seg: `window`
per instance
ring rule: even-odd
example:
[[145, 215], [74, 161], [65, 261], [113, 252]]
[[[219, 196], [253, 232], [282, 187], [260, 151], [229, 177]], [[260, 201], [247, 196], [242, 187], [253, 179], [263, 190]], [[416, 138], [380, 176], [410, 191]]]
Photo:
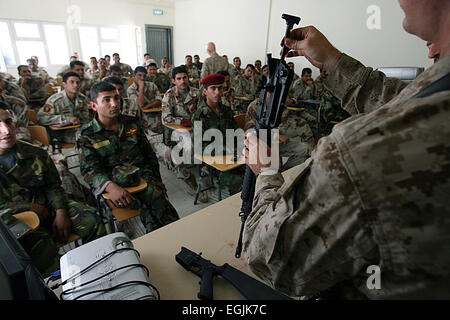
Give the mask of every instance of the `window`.
[[53, 23], [26, 21], [4, 20], [0, 22], [0, 37], [2, 40], [0, 44], [1, 53], [7, 66], [12, 66], [22, 64], [27, 64], [26, 60], [34, 55], [38, 57], [40, 66], [57, 65], [66, 64], [69, 59], [67, 35], [65, 25], [60, 23]]
[[111, 27], [82, 26], [80, 25], [79, 31], [82, 53], [81, 60], [88, 60], [91, 56], [99, 57], [103, 57], [106, 55], [110, 55], [112, 58], [112, 54], [116, 52], [120, 52], [121, 45], [119, 29]]
[[98, 58], [110, 55], [112, 60], [112, 53], [120, 53], [121, 62], [129, 63], [132, 66], [137, 64], [137, 56], [135, 27], [131, 26], [105, 27], [107, 26], [78, 26], [81, 46], [81, 60], [88, 61], [90, 57], [94, 56]]

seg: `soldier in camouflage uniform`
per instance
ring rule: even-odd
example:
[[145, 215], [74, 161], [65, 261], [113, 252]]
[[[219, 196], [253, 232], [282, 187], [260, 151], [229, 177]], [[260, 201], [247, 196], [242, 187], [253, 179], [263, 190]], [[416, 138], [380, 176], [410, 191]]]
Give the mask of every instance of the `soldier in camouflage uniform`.
[[154, 83], [158, 88], [161, 94], [165, 93], [172, 85], [170, 77], [164, 73], [158, 72], [157, 71], [157, 65], [154, 63], [150, 63], [147, 67], [147, 74], [145, 80]]
[[[162, 123], [165, 125], [180, 125], [185, 122], [190, 123], [192, 115], [195, 111], [200, 100], [200, 90], [189, 86], [188, 74], [185, 66], [180, 66], [172, 69], [172, 78], [175, 85], [168, 90], [164, 96], [162, 103]], [[174, 145], [171, 138], [170, 132], [166, 127], [165, 134], [165, 141], [167, 141], [167, 145], [161, 142], [154, 143], [153, 146], [156, 151], [158, 158], [164, 161], [174, 172], [178, 179], [182, 179], [186, 184], [187, 192], [192, 195], [196, 193], [197, 185], [193, 172], [183, 162], [179, 162], [171, 157], [171, 152]], [[207, 202], [206, 193], [203, 193], [199, 199], [203, 202]], [[194, 159], [190, 159], [191, 164]]]
[[188, 73], [189, 83], [191, 87], [199, 88], [200, 80], [200, 72], [193, 64], [191, 55], [186, 55], [185, 60], [185, 66]]
[[110, 77], [103, 78], [105, 82], [109, 83], [114, 86], [121, 99], [121, 114], [136, 117], [141, 124], [142, 128], [147, 128], [148, 125], [144, 117], [144, 113], [135, 100], [132, 100], [125, 95], [122, 82], [119, 78], [110, 76]]
[[158, 73], [163, 73], [167, 75], [168, 76], [170, 76], [174, 67], [174, 66], [169, 64], [168, 61], [167, 57], [163, 57], [161, 61], [161, 66], [158, 70], [157, 69]]
[[[220, 74], [212, 74], [202, 80], [203, 89], [203, 93], [206, 99], [201, 102], [192, 117], [192, 122], [201, 121], [202, 125], [202, 138], [206, 130], [213, 128], [221, 131], [224, 145], [223, 150], [227, 153], [231, 152], [230, 150], [226, 150], [226, 129], [239, 129], [237, 124], [233, 117], [232, 111], [229, 107], [222, 104], [221, 100], [223, 89], [223, 84], [225, 80], [224, 76]], [[242, 189], [243, 176], [242, 167], [240, 167], [227, 172], [219, 172], [219, 179], [221, 186], [227, 186], [231, 195], [238, 192]], [[211, 143], [207, 141], [202, 141], [202, 151]]]
[[27, 63], [32, 75], [43, 79], [45, 84], [52, 85], [50, 86], [55, 86], [57, 82], [54, 78], [50, 77], [50, 76], [46, 70], [42, 68], [38, 68], [37, 62], [33, 59], [27, 59]]
[[[81, 149], [81, 173], [84, 179], [90, 186], [95, 195], [99, 196], [104, 192], [108, 192], [112, 203], [117, 207], [141, 208], [140, 218], [148, 233], [149, 232], [179, 219], [177, 212], [167, 199], [164, 186], [161, 179], [158, 161], [148, 141], [142, 128], [135, 117], [120, 115], [120, 98], [113, 86], [105, 82], [99, 82], [93, 86], [91, 91], [92, 97], [91, 107], [96, 113], [95, 118], [83, 128], [78, 142]], [[131, 195], [114, 181], [112, 175], [114, 169], [120, 166], [131, 166], [139, 168], [139, 176], [148, 183], [148, 187], [143, 191]]]
[[[162, 99], [158, 87], [154, 83], [145, 81], [146, 69], [141, 66], [137, 66], [134, 71], [134, 82], [127, 90], [127, 95], [129, 99], [144, 111], [151, 109], [160, 108]], [[148, 125], [145, 129], [150, 130], [155, 133], [162, 133], [161, 112], [144, 112], [143, 117]]]
[[[255, 164], [250, 167], [259, 175], [256, 182], [253, 210], [246, 222], [244, 236], [244, 257], [254, 273], [288, 295], [311, 297], [317, 294], [342, 298], [396, 299], [449, 299], [450, 253], [450, 216], [448, 196], [450, 189], [449, 167], [450, 133], [448, 122], [450, 115], [450, 91], [448, 80], [450, 72], [450, 58], [448, 47], [442, 51], [440, 60], [407, 85], [398, 79], [389, 78], [335, 49], [314, 26], [292, 30], [285, 44], [293, 50], [290, 55], [305, 55], [318, 66], [327, 71], [326, 87], [342, 101], [343, 107], [354, 116], [336, 125], [330, 135], [320, 140], [310, 159], [296, 168], [285, 181], [280, 174]], [[405, 30], [419, 34], [421, 38], [444, 45], [450, 43], [448, 2], [437, 0], [413, 2], [399, 1], [405, 15], [403, 23]], [[252, 155], [255, 151], [256, 142], [251, 137], [246, 141]]]
[[129, 78], [133, 76], [133, 70], [131, 66], [127, 64], [123, 63], [120, 62], [120, 56], [118, 53], [114, 53], [113, 55], [114, 63], [115, 61], [114, 65], [119, 67], [121, 70], [121, 75], [124, 77]]
[[121, 79], [125, 93], [126, 95], [129, 86], [128, 83], [128, 78], [122, 76], [121, 70], [119, 66], [113, 65], [109, 68], [109, 76], [113, 76], [118, 78]]
[[14, 82], [9, 81], [2, 77], [0, 77], [0, 87], [4, 93], [9, 94], [7, 95], [13, 96], [21, 100], [26, 103], [27, 100], [23, 91], [23, 89]]
[[95, 209], [79, 202], [68, 200], [64, 191], [61, 187], [61, 182], [53, 162], [44, 150], [33, 146], [27, 143], [16, 140], [14, 123], [11, 115], [4, 104], [0, 103], [0, 211], [9, 208], [12, 214], [28, 211], [33, 211], [38, 214], [40, 221], [39, 229], [21, 237], [19, 241], [30, 256], [34, 264], [42, 274], [45, 277], [59, 268], [59, 259], [58, 250], [55, 244], [55, 240], [66, 241], [71, 233], [79, 235], [84, 243], [93, 240], [106, 234], [104, 226], [97, 215]]
[[238, 113], [235, 106], [235, 99], [234, 101], [235, 94], [235, 90], [231, 85], [230, 75], [229, 75], [228, 71], [220, 71], [216, 74], [220, 74], [224, 76], [225, 78], [223, 88], [222, 100], [221, 98], [222, 104], [223, 104], [229, 107], [233, 110], [233, 113]]
[[244, 75], [244, 69], [241, 68], [241, 61], [240, 57], [237, 57], [233, 58], [233, 68], [230, 69], [229, 72], [231, 79], [232, 86], [235, 87], [235, 83], [236, 77], [240, 77]]
[[[39, 124], [46, 126], [54, 125], [69, 122], [84, 125], [90, 121], [89, 108], [89, 102], [87, 98], [79, 92], [80, 82], [79, 74], [73, 72], [69, 72], [63, 75], [62, 83], [65, 89], [61, 92], [55, 94], [49, 97], [44, 105], [37, 114]], [[75, 136], [79, 130], [68, 129], [57, 133], [60, 141], [67, 143], [75, 143]]]
[[[234, 84], [235, 92], [236, 96], [243, 97], [249, 99], [255, 99], [257, 96], [257, 91], [259, 85], [254, 75], [254, 65], [248, 64], [244, 70], [243, 75], [237, 75], [234, 80]], [[237, 109], [242, 112], [246, 112], [248, 107], [249, 103], [248, 101], [236, 100], [235, 103]]]
[[79, 75], [80, 79], [80, 87], [79, 92], [85, 96], [89, 99], [90, 97], [90, 89], [94, 82], [93, 80], [86, 77], [85, 76], [85, 64], [81, 61], [75, 60], [77, 61], [73, 61], [70, 63], [71, 71], [76, 73]]
[[92, 79], [94, 82], [94, 83], [102, 80], [106, 77], [110, 76], [110, 72], [106, 67], [106, 61], [104, 58], [100, 58], [98, 61], [98, 65], [99, 65], [98, 71], [93, 73], [92, 75]]
[[229, 69], [229, 64], [227, 60], [223, 57], [222, 57], [217, 54], [215, 45], [212, 41], [207, 44], [206, 50], [210, 57], [206, 58], [202, 66], [201, 73], [201, 79], [205, 78], [207, 75], [216, 73], [219, 71], [228, 71]]
[[[307, 122], [296, 114], [295, 111], [291, 111], [285, 108], [281, 120], [282, 120], [278, 128], [279, 130], [279, 150], [282, 161], [281, 171], [284, 171], [305, 161], [310, 155], [315, 145], [315, 141], [313, 133]], [[258, 120], [257, 112], [258, 100], [254, 100], [248, 107], [246, 117], [245, 132], [249, 129], [254, 128]], [[270, 92], [266, 100], [268, 103], [270, 96]]]
[[18, 73], [20, 77], [18, 81], [17, 80], [17, 85], [21, 87], [24, 93], [28, 103], [32, 108], [33, 110], [38, 111], [39, 109], [44, 103], [48, 95], [46, 90], [44, 81], [42, 78], [33, 76], [32, 75], [28, 66], [22, 65], [18, 65]]

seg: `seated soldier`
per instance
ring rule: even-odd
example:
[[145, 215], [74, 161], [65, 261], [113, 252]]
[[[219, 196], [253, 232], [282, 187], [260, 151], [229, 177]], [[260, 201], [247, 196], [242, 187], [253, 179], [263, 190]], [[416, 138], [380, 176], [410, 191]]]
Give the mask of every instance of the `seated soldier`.
[[45, 87], [45, 83], [43, 79], [32, 75], [30, 70], [28, 66], [24, 65], [18, 65], [18, 73], [20, 77], [17, 83], [22, 89], [24, 93], [28, 103], [34, 111], [38, 111], [40, 107], [42, 107], [48, 95]]
[[121, 103], [121, 114], [136, 117], [139, 119], [143, 128], [149, 127], [144, 118], [144, 114], [142, 110], [139, 106], [136, 101], [132, 100], [126, 96], [125, 96], [122, 82], [119, 78], [110, 76], [110, 77], [103, 78], [105, 82], [109, 83], [116, 88], [116, 90], [120, 97]]
[[4, 103], [8, 108], [13, 118], [13, 120], [16, 130], [16, 138], [24, 140], [29, 141], [31, 140], [31, 136], [27, 127], [29, 122], [29, 117], [28, 115], [26, 103], [20, 99], [12, 96], [10, 96], [3, 92], [1, 85], [0, 87], [0, 102]]
[[[310, 156], [315, 144], [313, 132], [306, 121], [296, 114], [296, 111], [290, 111], [286, 107], [282, 115], [281, 122], [278, 128], [279, 130], [279, 151], [282, 162], [281, 170], [283, 171], [302, 163]], [[256, 123], [259, 119], [257, 115], [258, 100], [254, 100], [248, 107], [246, 117], [245, 131], [255, 127]], [[266, 100], [266, 108], [270, 97], [270, 92], [268, 92]]]
[[133, 73], [133, 70], [129, 64], [123, 63], [120, 62], [120, 55], [117, 53], [113, 53], [113, 55], [114, 65], [119, 67], [121, 71], [121, 75], [124, 77], [128, 78], [132, 77]]
[[[248, 64], [244, 70], [243, 75], [237, 75], [234, 80], [234, 84], [235, 92], [236, 96], [243, 97], [250, 99], [255, 99], [257, 94], [258, 87], [258, 83], [255, 78], [254, 73], [254, 67], [252, 64]], [[246, 112], [249, 103], [247, 101], [235, 100], [236, 107], [242, 111]]]
[[79, 235], [85, 243], [107, 234], [105, 228], [98, 216], [95, 209], [84, 204], [68, 199], [62, 187], [58, 173], [53, 162], [44, 150], [21, 141], [16, 140], [15, 128], [11, 114], [6, 105], [0, 102], [0, 177], [0, 210], [8, 209], [11, 214], [27, 211], [33, 211], [39, 216], [40, 224], [38, 229], [21, 237], [19, 241], [30, 256], [34, 264], [45, 278], [59, 267], [59, 256], [55, 241], [65, 242], [72, 233]]
[[[109, 68], [109, 76], [113, 76], [118, 78], [122, 81], [125, 94], [127, 94], [128, 86], [128, 78], [122, 76], [122, 72], [120, 67], [116, 65], [111, 65]], [[105, 61], [106, 63], [106, 60]]]
[[[144, 133], [143, 129], [135, 117], [131, 117], [120, 114], [120, 98], [116, 91], [115, 87], [106, 82], [102, 81], [95, 84], [91, 89], [91, 107], [95, 112], [95, 118], [82, 129], [78, 142], [81, 149], [81, 174], [97, 197], [108, 191], [112, 203], [118, 208], [132, 208], [141, 210], [140, 219], [148, 232], [152, 231], [179, 219], [177, 212], [167, 199], [165, 193], [165, 187], [161, 179], [158, 161]], [[143, 178], [149, 184], [145, 190], [131, 195], [123, 188], [132, 184], [124, 185], [130, 177], [134, 186], [139, 182], [136, 178]]]
[[191, 55], [186, 55], [185, 60], [185, 65], [187, 72], [189, 80], [189, 85], [192, 87], [198, 88], [199, 87], [200, 79], [200, 72], [193, 64]]
[[222, 103], [225, 105], [229, 106], [233, 111], [234, 113], [235, 109], [236, 111], [234, 98], [235, 94], [235, 90], [231, 85], [230, 75], [229, 75], [228, 71], [220, 71], [216, 73], [225, 76], [225, 79], [223, 87]]
[[39, 68], [35, 59], [31, 58], [27, 59], [27, 63], [32, 75], [43, 79], [45, 84], [50, 84], [48, 85], [55, 86], [56, 84], [56, 80], [49, 76], [48, 72], [44, 69], [43, 68]]
[[[220, 130], [225, 145], [226, 140], [226, 130], [231, 129], [235, 130], [238, 129], [238, 125], [234, 119], [232, 111], [229, 107], [222, 104], [221, 100], [223, 92], [223, 86], [226, 78], [220, 74], [211, 74], [202, 79], [203, 95], [207, 98], [201, 102], [192, 117], [192, 122], [201, 121], [202, 127], [202, 138], [205, 131], [212, 128]], [[230, 194], [238, 193], [242, 188], [243, 176], [242, 167], [226, 172], [219, 172], [219, 178], [220, 184], [228, 187]], [[203, 152], [208, 145], [209, 142], [203, 141], [202, 146]], [[235, 152], [237, 146], [234, 146], [234, 150], [229, 152]], [[225, 146], [222, 150], [226, 150]]]
[[93, 80], [86, 77], [85, 76], [85, 66], [84, 62], [76, 60], [77, 61], [72, 61], [70, 64], [71, 71], [76, 73], [79, 75], [80, 79], [80, 87], [79, 92], [84, 95], [89, 99], [90, 91], [90, 89], [93, 84]]
[[[146, 69], [141, 66], [137, 66], [134, 71], [134, 81], [132, 85], [127, 89], [127, 94], [129, 99], [137, 104], [143, 111], [151, 109], [160, 108], [162, 99], [160, 95], [158, 87], [152, 82], [145, 81]], [[144, 118], [148, 124], [148, 127], [144, 129], [148, 129], [155, 133], [162, 133], [161, 114], [160, 112], [144, 112]]]
[[171, 73], [174, 66], [169, 64], [168, 59], [167, 57], [163, 57], [161, 61], [161, 67], [157, 71], [165, 74], [169, 76]]
[[[168, 90], [164, 96], [162, 103], [162, 123], [165, 125], [179, 125], [187, 123], [190, 127], [191, 117], [195, 111], [200, 100], [200, 90], [189, 86], [188, 74], [185, 66], [178, 66], [172, 70], [172, 81], [175, 86]], [[174, 171], [178, 178], [183, 180], [186, 184], [188, 194], [194, 195], [197, 189], [197, 185], [194, 174], [190, 169], [186, 167], [184, 163], [171, 157], [171, 148], [163, 143], [157, 142], [153, 144], [159, 159], [163, 159], [166, 164]], [[200, 201], [204, 202], [208, 201], [206, 191], [200, 195]], [[165, 141], [170, 145], [171, 137], [167, 129]]]
[[[46, 126], [55, 125], [69, 122], [73, 124], [77, 124], [84, 125], [90, 121], [89, 110], [89, 102], [86, 96], [85, 96], [79, 92], [80, 84], [80, 78], [78, 74], [74, 72], [68, 72], [63, 75], [62, 83], [64, 90], [49, 97], [44, 105], [38, 112], [37, 116], [39, 124]], [[63, 143], [75, 143], [75, 134], [73, 130], [69, 129], [57, 134]]]
[[172, 85], [171, 81], [169, 76], [164, 73], [158, 72], [156, 63], [150, 63], [147, 67], [147, 74], [145, 80], [151, 82], [153, 82], [158, 88], [161, 94], [165, 93]]
[[21, 100], [22, 100], [25, 104], [27, 100], [24, 93], [22, 88], [21, 87], [17, 85], [16, 81], [12, 81], [8, 80], [5, 75], [0, 75], [0, 88], [2, 88], [3, 92], [11, 96], [13, 96]]

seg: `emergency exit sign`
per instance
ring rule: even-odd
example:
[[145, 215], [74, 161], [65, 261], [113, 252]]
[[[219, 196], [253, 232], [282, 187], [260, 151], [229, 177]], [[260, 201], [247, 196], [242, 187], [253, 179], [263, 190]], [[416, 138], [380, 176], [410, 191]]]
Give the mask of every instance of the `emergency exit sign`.
[[156, 9], [158, 10], [153, 10], [153, 14], [156, 15], [163, 15], [163, 10]]

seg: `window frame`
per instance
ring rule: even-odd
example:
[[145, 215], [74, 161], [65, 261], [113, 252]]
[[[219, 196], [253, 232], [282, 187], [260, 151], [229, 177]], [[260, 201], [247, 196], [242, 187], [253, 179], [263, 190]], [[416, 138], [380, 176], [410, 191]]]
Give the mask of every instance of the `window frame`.
[[[82, 40], [79, 35], [80, 34], [79, 29], [81, 27], [86, 27], [95, 28], [96, 30], [98, 45], [98, 50], [99, 50], [97, 58], [105, 57], [102, 53], [102, 43], [117, 43], [120, 49], [119, 53], [122, 49], [122, 41], [121, 37], [120, 28], [116, 26], [101, 25], [87, 24], [80, 24], [77, 28], [79, 39], [80, 45], [82, 41]], [[118, 35], [118, 39], [116, 40], [106, 39], [102, 39], [101, 28], [105, 28], [114, 29], [116, 30]], [[81, 52], [81, 56], [80, 58], [85, 60], [86, 61], [90, 60], [90, 55], [89, 57], [85, 57], [81, 47], [80, 46]], [[114, 52], [113, 51], [110, 55], [112, 60], [112, 55]]]
[[[69, 36], [66, 24], [61, 22], [40, 21], [36, 20], [12, 19], [8, 19], [0, 18], [0, 22], [4, 22], [7, 24], [10, 37], [14, 54], [14, 58], [16, 63], [15, 65], [5, 65], [8, 67], [16, 67], [21, 64], [19, 55], [19, 51], [17, 45], [17, 41], [39, 41], [43, 43], [47, 63], [46, 67], [54, 66], [59, 67], [66, 64], [55, 64], [51, 63], [50, 58], [49, 50], [46, 35], [44, 29], [44, 25], [54, 25], [63, 26], [66, 37], [66, 43], [68, 52], [70, 52]], [[27, 37], [19, 37], [16, 33], [14, 24], [16, 23], [37, 24], [39, 33], [39, 38]]]

